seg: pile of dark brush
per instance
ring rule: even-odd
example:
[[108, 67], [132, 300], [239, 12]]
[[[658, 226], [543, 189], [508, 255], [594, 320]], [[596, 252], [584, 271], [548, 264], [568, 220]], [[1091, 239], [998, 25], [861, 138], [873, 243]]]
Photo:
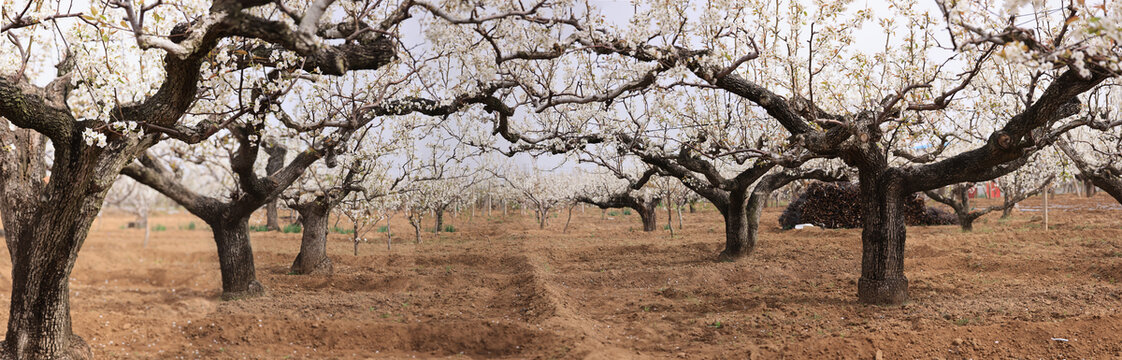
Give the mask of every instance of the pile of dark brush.
[[[807, 187], [806, 191], [790, 203], [779, 219], [781, 227], [785, 230], [792, 229], [795, 225], [807, 223], [826, 228], [861, 228], [863, 224], [859, 186], [854, 183], [834, 183], [814, 182]], [[932, 207], [927, 207], [922, 197], [918, 193], [905, 201], [904, 213], [907, 225], [948, 225], [957, 223], [956, 217], [951, 213]]]

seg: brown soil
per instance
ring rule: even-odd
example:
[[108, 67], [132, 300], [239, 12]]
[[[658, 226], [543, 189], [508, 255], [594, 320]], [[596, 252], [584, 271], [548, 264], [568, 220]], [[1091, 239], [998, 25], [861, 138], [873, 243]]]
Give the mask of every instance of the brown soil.
[[[553, 218], [547, 230], [538, 230], [531, 216], [446, 218], [459, 232], [426, 236], [424, 244], [413, 244], [411, 227], [395, 219], [395, 245], [387, 251], [384, 234], [374, 232], [354, 257], [348, 235], [333, 234], [328, 248], [337, 269], [333, 276], [295, 276], [286, 274], [298, 250], [299, 234], [253, 233], [259, 279], [269, 289], [265, 297], [225, 302], [218, 300], [220, 283], [215, 247], [202, 222], [182, 213], [155, 217], [150, 223], [168, 228], [153, 232], [149, 248], [141, 248], [142, 230], [122, 229], [131, 217], [110, 212], [98, 221], [79, 258], [71, 281], [74, 329], [90, 343], [97, 358], [418, 358], [466, 356], [472, 358], [795, 358], [1113, 358], [1122, 356], [1122, 285], [1122, 209], [1099, 207], [1115, 203], [1104, 195], [1090, 200], [1061, 195], [1054, 203], [1068, 207], [1050, 213], [1051, 231], [1042, 230], [1041, 212], [1018, 212], [1008, 221], [993, 213], [977, 221], [974, 233], [963, 233], [955, 226], [909, 227], [907, 274], [911, 282], [911, 301], [900, 307], [863, 306], [854, 301], [859, 270], [860, 230], [776, 230], [780, 208], [767, 208], [758, 252], [737, 263], [713, 262], [723, 243], [721, 218], [711, 209], [685, 216], [685, 228], [672, 239], [666, 231], [643, 233], [636, 213], [602, 220], [600, 210], [575, 211], [568, 234], [561, 234], [566, 214]], [[0, 272], [0, 298], [8, 299], [11, 284], [6, 270]], [[4, 254], [0, 266], [11, 267]], [[1040, 206], [1038, 197], [1025, 206]], [[199, 229], [185, 230], [192, 220]]]

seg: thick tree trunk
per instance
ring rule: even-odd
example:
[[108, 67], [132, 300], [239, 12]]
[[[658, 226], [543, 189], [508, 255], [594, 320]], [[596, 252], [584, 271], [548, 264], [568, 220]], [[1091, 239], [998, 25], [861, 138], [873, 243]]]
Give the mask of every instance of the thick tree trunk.
[[[89, 346], [72, 331], [69, 302], [69, 280], [76, 258], [103, 203], [104, 197], [116, 173], [131, 154], [128, 149], [106, 155], [96, 151], [75, 154], [72, 147], [55, 144], [54, 162], [51, 169], [51, 183], [46, 179], [45, 144], [47, 139], [29, 130], [0, 131], [0, 141], [17, 146], [0, 154], [0, 191], [5, 195], [0, 201], [0, 207], [11, 264], [11, 291], [7, 331], [4, 340], [0, 345], [0, 359], [92, 359]], [[7, 126], [7, 122], [0, 122], [0, 126]]]
[[862, 232], [862, 275], [858, 283], [858, 298], [862, 303], [873, 304], [901, 304], [908, 299], [908, 282], [903, 272], [906, 229], [903, 211], [905, 194], [903, 188], [902, 177], [895, 173], [896, 169], [885, 169], [878, 171], [863, 169], [860, 173], [860, 184], [864, 222], [864, 228]]
[[95, 215], [77, 210], [82, 207], [66, 201], [64, 204], [52, 204], [51, 208], [36, 212], [31, 222], [25, 223], [26, 227], [8, 228], [9, 248], [13, 258], [12, 277], [12, 294], [7, 332], [1, 357], [7, 359], [91, 359], [92, 355], [88, 345], [72, 332], [69, 303], [69, 279], [77, 253], [86, 236]]
[[[737, 189], [729, 193], [728, 202], [724, 204], [713, 204], [719, 208], [724, 218], [726, 237], [726, 245], [718, 257], [718, 261], [733, 261], [748, 256], [755, 250], [756, 242], [756, 235], [758, 228], [758, 217], [763, 199], [757, 198], [752, 209], [748, 209], [748, 198], [747, 189]], [[754, 216], [749, 214], [754, 212]]]
[[223, 291], [221, 298], [225, 300], [243, 299], [258, 296], [264, 294], [264, 287], [256, 278], [254, 261], [248, 229], [248, 215], [240, 218], [208, 222], [212, 229], [217, 246], [219, 258]]
[[[290, 273], [299, 275], [314, 274], [333, 274], [333, 263], [327, 255], [326, 249], [328, 230], [328, 211], [315, 204], [297, 208], [303, 220], [303, 224], [301, 244], [301, 248], [290, 269]], [[357, 241], [355, 241], [355, 250], [357, 255]]]
[[655, 201], [651, 201], [643, 206], [636, 206], [635, 210], [639, 215], [643, 224], [643, 231], [650, 232], [657, 230], [657, 214], [656, 216], [657, 206]]
[[1115, 175], [1107, 171], [1099, 170], [1089, 174], [1084, 171], [1084, 175], [1091, 179], [1092, 186], [1101, 189], [1117, 201], [1117, 202], [1122, 203], [1122, 177]]

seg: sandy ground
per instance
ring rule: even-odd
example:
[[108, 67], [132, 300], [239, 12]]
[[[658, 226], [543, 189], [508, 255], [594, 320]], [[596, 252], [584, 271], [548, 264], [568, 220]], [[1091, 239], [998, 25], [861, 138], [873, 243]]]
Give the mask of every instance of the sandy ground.
[[[685, 227], [672, 238], [665, 230], [644, 234], [636, 214], [602, 218], [600, 210], [575, 211], [568, 233], [561, 233], [566, 218], [563, 212], [541, 231], [530, 216], [448, 218], [458, 232], [427, 236], [422, 244], [413, 244], [411, 229], [399, 218], [391, 225], [396, 243], [389, 251], [380, 232], [354, 256], [348, 235], [333, 234], [328, 248], [337, 268], [334, 276], [295, 276], [285, 274], [298, 249], [299, 235], [257, 232], [252, 235], [259, 278], [269, 291], [265, 297], [229, 302], [218, 301], [220, 282], [214, 242], [202, 222], [182, 213], [157, 216], [150, 223], [168, 230], [153, 232], [148, 248], [141, 248], [143, 231], [122, 228], [132, 217], [108, 211], [96, 224], [79, 257], [71, 282], [74, 329], [90, 343], [97, 358], [230, 358], [582, 358], [605, 359], [640, 358], [868, 358], [1122, 358], [1122, 285], [1122, 212], [1111, 199], [1101, 195], [1091, 200], [1065, 196], [1053, 201], [1064, 210], [1051, 212], [1051, 231], [1043, 231], [1040, 211], [1018, 212], [1008, 221], [991, 214], [979, 220], [974, 233], [963, 233], [955, 226], [908, 228], [907, 274], [911, 282], [911, 301], [902, 306], [868, 306], [855, 303], [860, 253], [859, 230], [777, 230], [778, 207], [766, 210], [759, 251], [750, 258], [736, 263], [713, 262], [723, 243], [721, 218], [711, 209], [685, 215]], [[0, 296], [6, 304], [10, 289], [8, 255], [0, 256]], [[1040, 207], [1038, 198], [1026, 201], [1026, 210]]]

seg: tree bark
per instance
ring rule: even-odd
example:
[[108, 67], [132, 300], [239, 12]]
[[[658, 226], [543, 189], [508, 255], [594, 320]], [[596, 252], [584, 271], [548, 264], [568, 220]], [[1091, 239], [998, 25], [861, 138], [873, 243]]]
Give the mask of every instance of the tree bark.
[[[268, 159], [265, 168], [267, 175], [272, 176], [284, 168], [287, 149], [281, 146], [278, 146], [270, 142], [265, 142], [262, 147], [268, 155]], [[278, 200], [273, 200], [266, 204], [266, 229], [270, 231], [281, 231], [278, 218]]]
[[539, 206], [538, 215], [539, 225], [539, 229], [544, 229], [544, 227], [546, 223], [546, 218], [548, 210], [543, 208]]
[[[69, 278], [78, 252], [96, 215], [96, 210], [91, 214], [81, 208], [90, 208], [68, 201], [56, 203], [41, 203], [40, 207], [23, 227], [9, 228], [7, 234], [13, 259], [12, 276], [12, 294], [7, 332], [3, 346], [3, 358], [20, 359], [92, 359], [92, 354], [88, 345], [72, 332], [69, 302]], [[96, 209], [98, 205], [86, 204]]]
[[[328, 230], [329, 210], [317, 202], [313, 202], [304, 206], [295, 206], [303, 220], [303, 225], [300, 251], [290, 268], [290, 272], [297, 275], [318, 274], [333, 274], [333, 263], [327, 255], [326, 249]], [[357, 254], [357, 240], [354, 245]]]
[[651, 232], [657, 230], [657, 217], [656, 213], [657, 209], [655, 201], [651, 201], [642, 206], [637, 206], [634, 208], [639, 215], [643, 224], [643, 232]]
[[410, 225], [414, 228], [415, 232], [415, 243], [420, 245], [422, 241], [421, 234], [421, 224], [423, 217], [418, 214], [409, 214], [408, 218]]
[[[108, 154], [67, 145], [64, 141], [54, 140], [55, 152], [51, 172], [51, 180], [47, 180], [47, 166], [44, 155], [47, 138], [28, 129], [0, 130], [0, 140], [14, 148], [0, 152], [0, 190], [4, 195], [0, 207], [11, 264], [11, 293], [7, 331], [4, 340], [0, 345], [0, 359], [92, 359], [89, 345], [72, 331], [69, 301], [69, 280], [76, 258], [100, 209], [116, 171], [133, 152], [131, 148]], [[0, 121], [0, 126], [8, 127], [7, 121]]]
[[[747, 188], [744, 189], [735, 189], [729, 192], [727, 202], [720, 204], [714, 203], [718, 208], [723, 216], [725, 224], [726, 245], [718, 257], [718, 261], [734, 261], [750, 255], [756, 248], [756, 234], [758, 230], [758, 218], [762, 202], [757, 197], [752, 209], [748, 209], [748, 199]], [[756, 214], [750, 217], [749, 213]]]
[[275, 200], [266, 205], [266, 229], [270, 231], [277, 231], [281, 230], [279, 223], [278, 206], [278, 202]]
[[901, 304], [908, 299], [908, 282], [903, 272], [906, 231], [905, 221], [903, 211], [905, 194], [901, 176], [896, 173], [896, 169], [882, 169], [878, 171], [864, 169], [859, 173], [862, 198], [862, 208], [865, 222], [862, 234], [862, 274], [858, 284], [858, 299], [863, 303], [892, 305]]
[[445, 211], [444, 211], [443, 207], [435, 209], [435, 225], [432, 233], [439, 233], [443, 231], [444, 215]]
[[1096, 191], [1096, 187], [1091, 181], [1085, 180], [1080, 180], [1084, 190], [1084, 196], [1087, 197], [1092, 197], [1095, 195]]
[[[670, 204], [669, 199], [665, 204], [668, 216], [667, 222], [667, 226], [666, 226], [670, 233], [671, 238], [675, 237], [674, 236], [673, 223], [673, 211]], [[669, 193], [667, 198], [670, 198]]]
[[256, 278], [254, 259], [248, 229], [249, 215], [232, 218], [213, 219], [207, 223], [212, 229], [217, 246], [221, 273], [223, 291], [221, 296], [222, 300], [233, 300], [249, 298], [264, 295], [264, 287]]

